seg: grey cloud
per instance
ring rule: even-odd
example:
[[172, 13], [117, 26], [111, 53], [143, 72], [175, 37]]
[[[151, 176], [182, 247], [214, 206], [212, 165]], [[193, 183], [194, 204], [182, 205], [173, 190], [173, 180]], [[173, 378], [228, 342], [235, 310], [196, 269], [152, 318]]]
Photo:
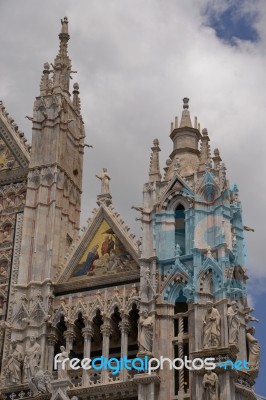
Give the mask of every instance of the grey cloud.
[[141, 204], [143, 183], [147, 180], [150, 148], [155, 137], [159, 137], [161, 148], [161, 168], [172, 149], [169, 137], [170, 123], [177, 113], [180, 117], [183, 96], [190, 96], [191, 116], [198, 115], [202, 128], [207, 127], [210, 135], [212, 150], [219, 146], [223, 159], [226, 163], [231, 184], [238, 182], [243, 203], [245, 224], [254, 227], [257, 231], [248, 234], [250, 274], [265, 274], [263, 254], [266, 194], [264, 178], [265, 168], [265, 106], [266, 102], [265, 85], [266, 40], [265, 33], [265, 2], [256, 3], [261, 17], [257, 23], [261, 39], [259, 43], [239, 43], [238, 48], [232, 48], [217, 40], [214, 30], [206, 27], [206, 18], [202, 11], [209, 1], [185, 1], [133, 0], [113, 0], [45, 1], [25, 0], [21, 2], [12, 0], [0, 5], [1, 18], [0, 35], [2, 54], [0, 66], [1, 79], [0, 86], [1, 96], [16, 121], [30, 138], [31, 124], [23, 117], [31, 113], [34, 98], [38, 93], [43, 62], [52, 62], [58, 50], [58, 35], [60, 27], [60, 18], [66, 14], [70, 21], [70, 57], [78, 74], [73, 78], [80, 83], [83, 116], [86, 124], [87, 142], [94, 145], [94, 149], [86, 149], [84, 166], [83, 223], [87, 218], [95, 203], [100, 184], [93, 176], [105, 165], [111, 173], [111, 187], [115, 206], [133, 228], [141, 235], [139, 227], [134, 220], [136, 215], [129, 207]]

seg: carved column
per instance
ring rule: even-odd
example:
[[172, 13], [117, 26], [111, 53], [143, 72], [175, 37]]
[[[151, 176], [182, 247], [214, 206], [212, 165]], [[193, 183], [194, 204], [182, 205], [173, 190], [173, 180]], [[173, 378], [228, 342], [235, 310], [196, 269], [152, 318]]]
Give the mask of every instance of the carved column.
[[73, 324], [69, 324], [68, 322], [67, 326], [67, 330], [66, 330], [63, 335], [66, 341], [66, 351], [69, 353], [73, 346], [73, 341], [75, 337], [74, 328]]
[[[110, 336], [112, 332], [110, 321], [109, 319], [105, 319], [103, 324], [101, 326], [101, 332], [103, 336], [102, 355], [104, 358], [108, 359], [109, 355]], [[108, 383], [108, 371], [103, 369], [101, 379], [102, 383]]]
[[[130, 330], [130, 326], [129, 319], [128, 315], [124, 315], [121, 322], [120, 321], [119, 326], [121, 333], [121, 358], [126, 357], [127, 357], [128, 353], [128, 335]], [[120, 379], [124, 381], [127, 380], [127, 371], [125, 368], [120, 371]]]
[[57, 335], [53, 333], [49, 333], [47, 337], [48, 341], [47, 362], [46, 360], [46, 369], [51, 372], [53, 371], [54, 357], [54, 350], [57, 339]]
[[[178, 358], [182, 359], [183, 361], [184, 357], [183, 341], [184, 327], [184, 320], [183, 316], [180, 316], [178, 319], [178, 331], [179, 329], [178, 338]], [[184, 394], [184, 368], [183, 368], [179, 370], [179, 389], [178, 394], [180, 395]]]
[[[92, 327], [92, 321], [85, 320], [85, 326], [82, 330], [82, 334], [84, 338], [84, 353], [83, 358], [90, 358], [91, 356], [91, 340], [94, 334], [94, 331]], [[86, 386], [90, 384], [89, 374], [90, 370], [87, 370], [83, 369], [83, 374], [82, 378], [83, 386]]]

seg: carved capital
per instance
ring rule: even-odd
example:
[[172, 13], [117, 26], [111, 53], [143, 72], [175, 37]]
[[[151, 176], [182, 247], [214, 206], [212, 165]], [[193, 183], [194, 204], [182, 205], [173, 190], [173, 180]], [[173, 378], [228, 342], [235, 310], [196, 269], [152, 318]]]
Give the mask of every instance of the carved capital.
[[85, 339], [90, 339], [92, 338], [94, 334], [94, 330], [93, 330], [92, 326], [88, 326], [90, 327], [86, 327], [82, 329], [82, 334]]
[[123, 321], [119, 322], [119, 328], [122, 333], [124, 333], [128, 334], [130, 332], [130, 328], [131, 326], [129, 321], [128, 316], [126, 316], [121, 320]]
[[100, 328], [101, 332], [103, 335], [104, 336], [110, 336], [112, 332], [111, 324], [108, 322], [104, 322], [104, 324], [100, 326], [102, 327]]

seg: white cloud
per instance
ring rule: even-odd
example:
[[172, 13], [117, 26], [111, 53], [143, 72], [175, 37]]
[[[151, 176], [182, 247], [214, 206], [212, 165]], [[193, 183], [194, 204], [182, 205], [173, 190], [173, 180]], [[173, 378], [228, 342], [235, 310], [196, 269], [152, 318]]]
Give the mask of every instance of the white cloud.
[[206, 17], [202, 11], [210, 3], [219, 12], [228, 5], [226, 1], [195, 1], [128, 0], [81, 0], [74, 2], [64, 0], [40, 2], [29, 0], [20, 3], [13, 0], [1, 5], [1, 17], [0, 36], [2, 53], [1, 70], [1, 92], [10, 112], [30, 136], [30, 125], [23, 117], [30, 114], [34, 98], [37, 94], [43, 63], [54, 59], [58, 46], [57, 37], [60, 27], [60, 18], [67, 14], [70, 21], [70, 54], [74, 68], [80, 72], [73, 78], [80, 83], [83, 113], [86, 124], [87, 142], [94, 145], [94, 150], [86, 150], [84, 172], [83, 221], [95, 204], [99, 183], [93, 176], [105, 165], [112, 175], [111, 187], [115, 205], [128, 222], [134, 225], [135, 214], [130, 210], [132, 204], [141, 205], [142, 185], [147, 179], [150, 149], [153, 138], [158, 137], [162, 148], [161, 159], [162, 168], [171, 150], [171, 142], [169, 136], [170, 124], [177, 112], [181, 114], [181, 103], [184, 96], [190, 96], [191, 114], [199, 117], [202, 128], [208, 127], [212, 149], [219, 147], [223, 158], [226, 163], [231, 183], [238, 182], [243, 203], [245, 224], [254, 227], [256, 231], [248, 234], [250, 274], [259, 274], [266, 277], [263, 254], [265, 231], [264, 223], [265, 217], [266, 192], [264, 175], [266, 171], [265, 159], [266, 137], [265, 132], [266, 120], [266, 77], [265, 73], [266, 57], [266, 3], [262, 0], [256, 2], [244, 1], [245, 10], [257, 7], [259, 18], [256, 23], [261, 39], [259, 43], [239, 42], [237, 47], [230, 47], [217, 38], [214, 30], [206, 26]]

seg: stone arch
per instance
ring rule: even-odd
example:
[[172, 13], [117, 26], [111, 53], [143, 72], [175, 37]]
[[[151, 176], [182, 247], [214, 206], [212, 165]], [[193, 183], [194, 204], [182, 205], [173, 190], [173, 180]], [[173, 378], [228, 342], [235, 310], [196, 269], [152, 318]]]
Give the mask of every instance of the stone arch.
[[221, 271], [216, 269], [214, 265], [209, 265], [199, 272], [198, 277], [198, 282], [199, 288], [198, 286], [199, 293], [209, 294], [213, 295], [222, 288], [222, 278]]

